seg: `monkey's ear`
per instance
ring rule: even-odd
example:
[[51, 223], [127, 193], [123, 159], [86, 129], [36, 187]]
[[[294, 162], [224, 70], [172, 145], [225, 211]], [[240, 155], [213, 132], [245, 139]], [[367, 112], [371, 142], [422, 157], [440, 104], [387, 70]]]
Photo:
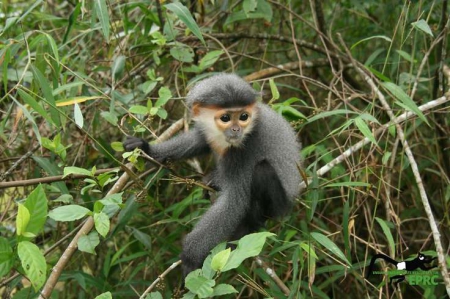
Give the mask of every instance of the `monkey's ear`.
[[131, 151], [135, 149], [135, 148], [139, 148], [144, 151], [147, 155], [150, 155], [150, 146], [148, 142], [140, 138], [132, 136], [127, 136], [127, 138], [123, 143], [124, 147], [126, 151]]

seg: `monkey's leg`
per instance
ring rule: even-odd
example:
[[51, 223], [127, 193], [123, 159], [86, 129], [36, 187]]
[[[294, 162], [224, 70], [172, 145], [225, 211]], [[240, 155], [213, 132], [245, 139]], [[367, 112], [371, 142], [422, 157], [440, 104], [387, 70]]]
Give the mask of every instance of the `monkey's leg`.
[[255, 166], [252, 177], [251, 192], [251, 201], [250, 218], [254, 225], [262, 227], [267, 218], [285, 216], [292, 206], [292, 202], [287, 198], [286, 193], [279, 177], [272, 165], [266, 160], [262, 160]]
[[239, 192], [240, 188], [238, 187], [232, 190], [224, 190], [217, 200], [203, 216], [194, 228], [192, 232], [187, 235], [184, 241], [182, 254], [181, 255], [184, 277], [190, 272], [201, 267], [205, 259], [211, 250], [217, 245], [222, 242], [231, 240], [233, 233], [237, 228], [245, 215], [248, 208], [246, 204], [248, 197]]
[[393, 284], [395, 289], [397, 289], [398, 284], [403, 281], [405, 280], [405, 275], [395, 275], [397, 276], [392, 276], [390, 279], [390, 283]]

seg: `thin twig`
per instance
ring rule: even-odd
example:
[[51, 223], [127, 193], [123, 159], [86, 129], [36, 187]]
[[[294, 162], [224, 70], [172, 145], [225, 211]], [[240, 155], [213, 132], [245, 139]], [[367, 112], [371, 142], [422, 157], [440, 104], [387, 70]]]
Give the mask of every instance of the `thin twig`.
[[142, 299], [144, 299], [148, 293], [150, 293], [155, 286], [162, 280], [164, 279], [166, 275], [183, 262], [180, 260], [178, 260], [178, 261], [174, 263], [168, 268], [160, 275], [158, 277], [144, 292], [139, 298]]
[[285, 294], [283, 295], [289, 296], [290, 292], [290, 290], [284, 283], [277, 275], [275, 271], [264, 262], [260, 257], [256, 257], [255, 259], [257, 264], [262, 268], [265, 270], [265, 271], [277, 285], [282, 291]]
[[[25, 180], [20, 180], [4, 182], [0, 182], [0, 189], [7, 188], [16, 187], [20, 187], [41, 184], [46, 183], [50, 183], [75, 179], [81, 179], [91, 177], [87, 175], [73, 174], [74, 175], [65, 176], [61, 175], [45, 177]], [[96, 171], [94, 175], [98, 175], [104, 173], [120, 169], [118, 168], [109, 168], [107, 169], [100, 169]]]

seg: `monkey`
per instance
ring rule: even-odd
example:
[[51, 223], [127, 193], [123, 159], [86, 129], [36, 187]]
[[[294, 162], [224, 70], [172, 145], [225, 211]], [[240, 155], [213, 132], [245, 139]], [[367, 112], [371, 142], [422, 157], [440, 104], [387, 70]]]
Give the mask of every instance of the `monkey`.
[[[380, 258], [391, 264], [396, 266], [397, 270], [402, 270], [411, 271], [415, 270], [419, 268], [425, 271], [435, 268], [435, 266], [427, 266], [424, 264], [429, 264], [438, 257], [433, 258], [419, 252], [416, 258], [412, 260], [399, 262], [395, 260], [384, 254], [377, 254], [372, 257], [366, 276], [367, 280], [373, 271], [374, 264], [376, 260]], [[400, 282], [405, 281], [405, 275], [396, 275], [391, 277], [389, 283], [394, 283], [395, 288]]]
[[300, 151], [301, 147], [294, 130], [286, 120], [267, 105], [258, 100], [260, 93], [256, 92], [250, 85], [236, 74], [220, 73], [200, 81], [192, 87], [185, 98], [195, 124], [191, 129], [164, 142], [152, 145], [140, 138], [128, 136], [124, 144], [126, 151], [139, 148], [154, 159], [160, 162], [190, 158], [211, 153], [215, 156], [215, 168], [209, 176], [212, 185], [218, 188], [218, 198], [203, 215], [193, 229], [184, 239], [181, 256], [184, 277], [193, 270], [200, 268], [210, 251], [219, 243], [232, 241], [263, 228], [267, 219], [285, 216], [291, 208], [300, 188], [301, 177], [299, 171], [301, 163]]

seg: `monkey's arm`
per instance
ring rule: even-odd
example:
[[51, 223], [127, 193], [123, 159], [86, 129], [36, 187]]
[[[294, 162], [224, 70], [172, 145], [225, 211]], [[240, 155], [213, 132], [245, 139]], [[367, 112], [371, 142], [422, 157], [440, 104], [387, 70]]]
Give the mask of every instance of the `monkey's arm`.
[[175, 160], [190, 158], [210, 152], [210, 148], [205, 138], [198, 128], [194, 128], [187, 132], [179, 135], [167, 141], [153, 145], [149, 145], [148, 142], [140, 138], [127, 136], [127, 140], [123, 143], [126, 150], [131, 151], [136, 148], [140, 148], [147, 154], [156, 160], [162, 162], [168, 159]]

